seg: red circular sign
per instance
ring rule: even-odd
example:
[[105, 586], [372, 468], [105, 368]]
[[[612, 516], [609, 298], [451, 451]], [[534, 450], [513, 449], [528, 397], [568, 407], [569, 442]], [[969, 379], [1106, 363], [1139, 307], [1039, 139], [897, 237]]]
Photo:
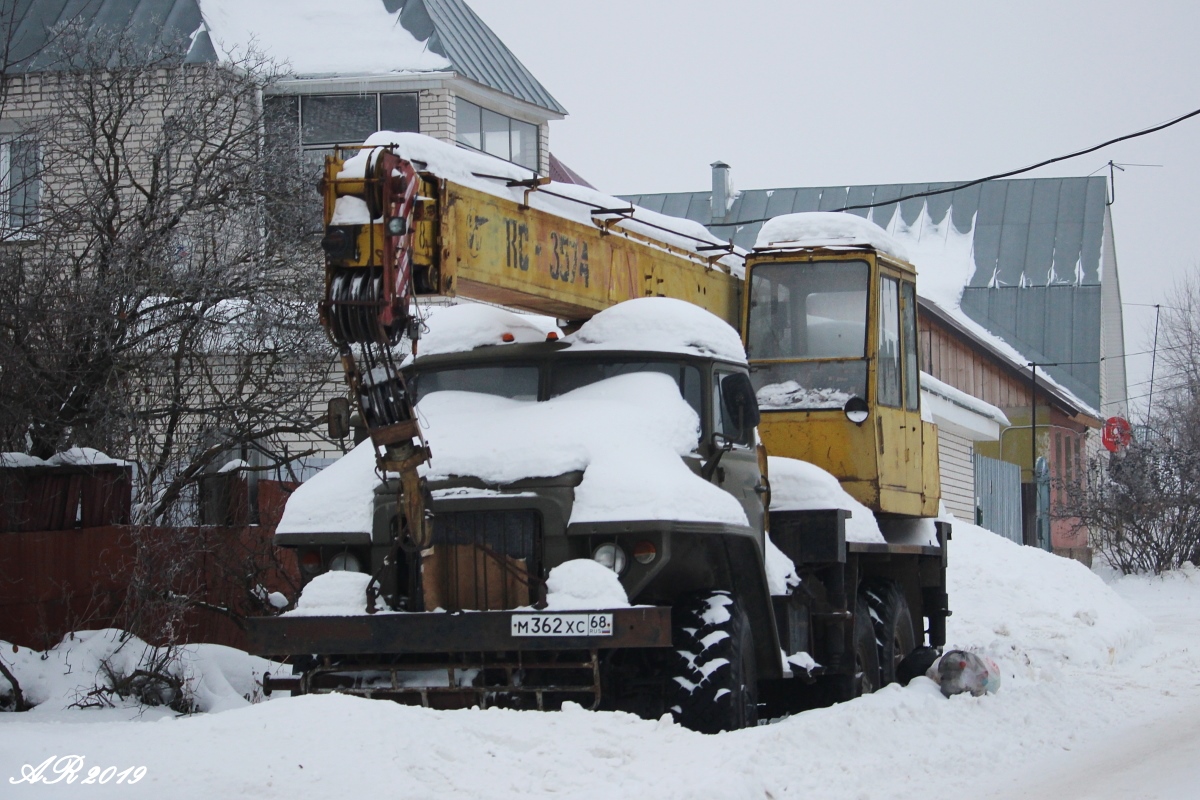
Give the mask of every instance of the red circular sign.
[[1132, 437], [1132, 431], [1130, 423], [1122, 417], [1111, 417], [1104, 423], [1102, 434], [1102, 442], [1105, 448], [1114, 453], [1130, 444]]

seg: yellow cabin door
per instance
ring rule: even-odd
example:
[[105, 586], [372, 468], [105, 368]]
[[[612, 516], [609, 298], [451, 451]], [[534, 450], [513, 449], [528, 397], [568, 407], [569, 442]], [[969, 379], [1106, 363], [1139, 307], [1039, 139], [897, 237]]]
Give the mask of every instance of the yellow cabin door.
[[876, 346], [876, 415], [879, 473], [881, 489], [908, 491], [909, 481], [906, 475], [906, 451], [908, 447], [908, 426], [903, 404], [903, 352], [901, 330], [900, 281], [884, 275], [879, 280], [878, 307], [878, 336]]

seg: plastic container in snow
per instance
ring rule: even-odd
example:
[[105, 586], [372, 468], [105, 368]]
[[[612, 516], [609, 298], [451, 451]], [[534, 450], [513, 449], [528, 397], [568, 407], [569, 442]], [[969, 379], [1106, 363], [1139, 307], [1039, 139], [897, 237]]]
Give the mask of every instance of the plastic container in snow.
[[968, 692], [974, 696], [981, 696], [987, 693], [995, 693], [1000, 687], [1001, 677], [999, 667], [992, 659], [960, 650], [953, 650], [945, 653], [933, 665], [927, 673], [930, 678], [938, 682], [943, 694], [948, 697], [957, 694]]

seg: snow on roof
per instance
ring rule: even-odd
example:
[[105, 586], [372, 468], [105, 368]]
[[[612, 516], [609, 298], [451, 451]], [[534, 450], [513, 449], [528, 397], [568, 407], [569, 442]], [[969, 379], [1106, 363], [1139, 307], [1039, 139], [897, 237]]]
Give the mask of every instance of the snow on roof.
[[292, 70], [300, 75], [359, 74], [441, 71], [451, 69], [451, 63], [446, 57], [430, 50], [427, 41], [419, 41], [399, 22], [400, 10], [390, 11], [382, 0], [340, 0], [333, 6], [326, 0], [290, 0], [285, 4], [269, 0], [200, 0], [201, 12], [214, 47], [223, 58], [235, 58], [253, 48], [267, 56], [289, 64]]
[[462, 303], [454, 305], [428, 307], [424, 331], [418, 342], [418, 357], [467, 351], [482, 346], [505, 344], [504, 335], [511, 335], [513, 343], [545, 342], [550, 334], [560, 337], [564, 335], [553, 318], [539, 315], [525, 314], [489, 305], [472, 303]]
[[[913, 225], [907, 224], [900, 213], [893, 216], [887, 230], [912, 256], [911, 261], [917, 268], [918, 297], [934, 306], [970, 334], [990, 347], [994, 353], [1020, 369], [1027, 368], [1029, 360], [1013, 346], [967, 315], [962, 306], [963, 289], [969, 284], [975, 268], [973, 224], [969, 232], [961, 232], [955, 224], [949, 210], [940, 221], [933, 220], [926, 205]], [[1084, 412], [1100, 418], [1099, 412], [1042, 370], [1038, 376], [1062, 395], [1065, 400]]]
[[684, 352], [745, 363], [746, 357], [739, 333], [725, 321], [708, 311], [685, 301], [661, 297], [646, 297], [626, 301], [599, 312], [566, 340], [577, 347], [619, 350], [652, 350], [658, 352]]
[[[741, 504], [731, 495], [693, 473], [680, 457], [694, 452], [699, 434], [699, 418], [679, 393], [676, 381], [657, 373], [637, 373], [610, 378], [540, 403], [469, 392], [443, 391], [425, 395], [417, 407], [434, 458], [421, 469], [430, 480], [467, 476], [501, 484], [534, 477], [550, 477], [583, 470], [583, 481], [576, 489], [571, 522], [642, 520], [708, 521], [747, 525]], [[373, 492], [378, 483], [372, 446], [368, 441], [300, 487], [290, 497], [276, 532], [283, 534], [314, 533], [367, 533], [371, 532]]]
[[783, 245], [802, 247], [841, 247], [865, 245], [904, 261], [909, 261], [905, 248], [882, 228], [870, 221], [854, 215], [838, 212], [805, 212], [774, 217], [765, 223], [759, 233], [755, 248], [762, 248]]
[[986, 439], [993, 440], [998, 437], [998, 429], [1012, 425], [1004, 411], [971, 395], [939, 380], [927, 372], [921, 372], [920, 377], [920, 390], [923, 394], [922, 401], [922, 411], [928, 410], [940, 427], [956, 428], [954, 432], [971, 436], [983, 434]]
[[[370, 136], [364, 144], [370, 146], [396, 145], [396, 151], [406, 160], [423, 162], [419, 168], [461, 185], [518, 203], [525, 203], [525, 188], [506, 186], [509, 180], [527, 180], [532, 176], [530, 170], [492, 156], [458, 147], [421, 134], [381, 131]], [[590, 226], [594, 224], [593, 209], [630, 208], [629, 203], [585, 186], [552, 182], [540, 191], [530, 192], [529, 199], [531, 207]], [[635, 207], [635, 218], [622, 221], [616, 226], [667, 245], [697, 253], [698, 246], [727, 243], [713, 235], [700, 223]], [[364, 150], [345, 162], [339, 177], [349, 178], [362, 177], [372, 151]], [[717, 261], [733, 274], [742, 274], [742, 258], [726, 256]]]
[[770, 512], [781, 511], [845, 509], [853, 514], [846, 522], [846, 538], [847, 542], [872, 543], [881, 543], [885, 541], [873, 513], [844, 490], [836, 477], [816, 465], [792, 458], [769, 456], [768, 461], [768, 471], [771, 487]]

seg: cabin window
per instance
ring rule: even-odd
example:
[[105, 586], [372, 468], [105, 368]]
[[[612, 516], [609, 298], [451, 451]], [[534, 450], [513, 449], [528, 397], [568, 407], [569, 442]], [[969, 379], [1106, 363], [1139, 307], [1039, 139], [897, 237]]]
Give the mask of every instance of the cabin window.
[[879, 404], [894, 407], [901, 406], [901, 345], [899, 295], [899, 283], [894, 278], [880, 277], [879, 309], [879, 329], [877, 360], [877, 399]]
[[905, 408], [911, 412], [919, 409], [920, 384], [917, 342], [916, 297], [914, 284], [906, 282], [901, 284], [901, 307], [903, 327], [904, 372]]
[[852, 396], [866, 398], [867, 365], [865, 361], [870, 270], [867, 261], [851, 260], [844, 261], [794, 262], [758, 265], [752, 272], [747, 351], [753, 365], [751, 378], [757, 391], [759, 405], [763, 411], [841, 409]]

